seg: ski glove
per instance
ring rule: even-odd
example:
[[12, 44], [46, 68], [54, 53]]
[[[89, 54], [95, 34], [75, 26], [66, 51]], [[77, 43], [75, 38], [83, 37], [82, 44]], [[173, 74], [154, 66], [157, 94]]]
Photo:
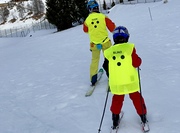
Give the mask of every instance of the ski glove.
[[100, 44], [96, 44], [97, 49], [100, 50], [102, 49], [102, 45]]

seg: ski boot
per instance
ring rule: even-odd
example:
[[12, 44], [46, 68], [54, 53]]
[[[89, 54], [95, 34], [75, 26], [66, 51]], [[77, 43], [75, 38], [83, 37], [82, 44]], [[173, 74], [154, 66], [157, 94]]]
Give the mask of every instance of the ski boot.
[[144, 115], [140, 115], [142, 128], [143, 132], [148, 132], [150, 130], [147, 118], [146, 119], [146, 114], [142, 114]]
[[144, 123], [148, 122], [146, 116], [146, 114], [142, 114], [144, 115], [140, 115], [141, 121], [143, 123]]
[[116, 129], [119, 124], [119, 114], [112, 114], [112, 116], [113, 124], [112, 129]]

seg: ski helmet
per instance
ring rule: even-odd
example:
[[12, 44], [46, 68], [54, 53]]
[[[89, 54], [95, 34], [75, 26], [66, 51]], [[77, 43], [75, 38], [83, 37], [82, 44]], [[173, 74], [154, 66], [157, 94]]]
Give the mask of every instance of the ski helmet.
[[130, 35], [126, 27], [122, 26], [119, 26], [115, 28], [113, 32], [113, 39], [115, 43], [121, 43], [120, 39], [121, 40], [124, 40], [122, 41], [127, 42], [129, 38]]
[[93, 9], [97, 8], [98, 10], [99, 6], [99, 4], [95, 1], [97, 0], [89, 0], [87, 4], [87, 8], [91, 11]]

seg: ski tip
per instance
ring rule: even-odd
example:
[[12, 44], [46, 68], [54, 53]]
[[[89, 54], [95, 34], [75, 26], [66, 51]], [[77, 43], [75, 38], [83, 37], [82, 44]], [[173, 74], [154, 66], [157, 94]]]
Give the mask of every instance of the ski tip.
[[85, 95], [85, 97], [88, 97], [92, 95], [92, 92], [87, 92]]
[[90, 95], [87, 93], [86, 92], [85, 97], [88, 97]]

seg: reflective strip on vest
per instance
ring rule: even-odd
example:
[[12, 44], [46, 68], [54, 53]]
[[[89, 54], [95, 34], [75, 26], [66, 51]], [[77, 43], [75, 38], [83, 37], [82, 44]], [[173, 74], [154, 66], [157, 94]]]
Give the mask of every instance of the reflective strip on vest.
[[117, 44], [111, 47], [104, 52], [105, 57], [109, 60], [109, 82], [110, 88], [112, 93], [115, 94], [119, 95], [132, 93], [138, 91], [139, 91], [139, 79], [137, 70], [132, 65], [132, 59], [131, 55], [134, 47], [134, 44], [128, 43], [125, 43], [121, 44]]
[[89, 15], [86, 19], [85, 22], [88, 28], [88, 32], [90, 40], [90, 42], [93, 42], [95, 44], [101, 44], [106, 42], [110, 40], [106, 38], [108, 38], [108, 32], [106, 26], [105, 17], [106, 17], [105, 15], [101, 13], [96, 13], [94, 12], [90, 14]]

